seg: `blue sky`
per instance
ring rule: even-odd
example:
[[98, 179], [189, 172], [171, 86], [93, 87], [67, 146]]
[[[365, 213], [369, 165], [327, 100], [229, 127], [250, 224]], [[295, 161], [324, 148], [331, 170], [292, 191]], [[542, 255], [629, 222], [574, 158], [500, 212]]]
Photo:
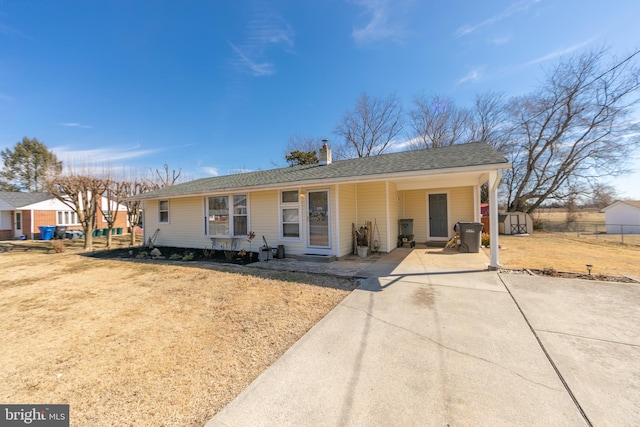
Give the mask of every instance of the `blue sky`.
[[[0, 149], [11, 147], [24, 136], [37, 137], [66, 162], [94, 162], [140, 169], [161, 168], [164, 163], [192, 178], [283, 166], [287, 139], [294, 134], [337, 140], [332, 130], [362, 92], [378, 97], [396, 93], [408, 110], [414, 97], [421, 93], [449, 96], [462, 106], [470, 103], [475, 94], [495, 90], [512, 96], [532, 91], [561, 55], [608, 46], [621, 57], [640, 47], [640, 0], [599, 0], [445, 1], [395, 0], [159, 1], [109, 0], [105, 1], [0, 0]], [[615, 180], [622, 196], [640, 199], [640, 173]], [[640, 159], [633, 166], [640, 170]]]

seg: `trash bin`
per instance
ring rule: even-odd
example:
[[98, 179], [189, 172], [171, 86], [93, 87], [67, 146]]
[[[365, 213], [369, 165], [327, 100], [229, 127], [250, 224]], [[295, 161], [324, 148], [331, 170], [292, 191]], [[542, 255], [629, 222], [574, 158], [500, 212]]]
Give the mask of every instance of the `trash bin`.
[[55, 226], [39, 226], [40, 235], [40, 239], [43, 240], [51, 240], [53, 237], [55, 229]]
[[413, 235], [413, 219], [399, 219], [400, 235], [408, 236], [409, 235]]
[[93, 233], [93, 237], [98, 237], [102, 236], [102, 230], [100, 229], [94, 229]]
[[117, 229], [116, 227], [117, 235], [122, 235], [123, 233], [123, 229], [122, 227], [118, 227]]
[[64, 239], [66, 235], [67, 226], [56, 226], [54, 230], [54, 239]]
[[471, 223], [467, 222], [460, 222], [460, 244], [459, 251], [466, 253], [477, 253], [479, 252], [481, 236], [483, 225], [482, 223], [476, 222]]

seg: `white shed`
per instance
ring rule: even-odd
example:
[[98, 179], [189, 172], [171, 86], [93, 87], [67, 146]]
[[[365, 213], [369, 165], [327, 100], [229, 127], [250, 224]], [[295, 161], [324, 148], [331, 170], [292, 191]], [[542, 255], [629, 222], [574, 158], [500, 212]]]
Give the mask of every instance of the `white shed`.
[[499, 233], [508, 235], [527, 234], [533, 233], [533, 222], [531, 217], [529, 214], [522, 212], [510, 212], [498, 215]]
[[640, 234], [640, 201], [619, 200], [601, 210], [605, 213], [606, 234]]

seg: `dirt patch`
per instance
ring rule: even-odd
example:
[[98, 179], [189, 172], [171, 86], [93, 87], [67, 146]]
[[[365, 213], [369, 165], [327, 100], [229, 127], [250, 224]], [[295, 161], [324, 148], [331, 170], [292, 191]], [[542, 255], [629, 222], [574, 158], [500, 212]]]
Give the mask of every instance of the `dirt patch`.
[[3, 326], [3, 346], [0, 355], [0, 401], [7, 403], [69, 403], [71, 408], [71, 424], [99, 426], [130, 425], [201, 426], [239, 393], [353, 289], [355, 284], [347, 279], [321, 275], [260, 270], [212, 263], [128, 262], [87, 257], [72, 253], [55, 253], [44, 245], [42, 250], [20, 246], [0, 255], [0, 322]]

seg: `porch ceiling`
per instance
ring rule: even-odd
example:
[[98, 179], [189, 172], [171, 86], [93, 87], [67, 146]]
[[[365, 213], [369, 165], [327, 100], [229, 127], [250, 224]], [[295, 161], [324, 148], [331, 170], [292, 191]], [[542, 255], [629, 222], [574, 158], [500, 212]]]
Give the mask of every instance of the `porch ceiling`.
[[404, 177], [389, 180], [397, 185], [398, 190], [412, 190], [419, 189], [442, 188], [481, 185], [488, 181], [490, 175], [486, 172], [478, 171], [473, 171], [469, 172], [459, 172], [428, 175], [417, 177]]

